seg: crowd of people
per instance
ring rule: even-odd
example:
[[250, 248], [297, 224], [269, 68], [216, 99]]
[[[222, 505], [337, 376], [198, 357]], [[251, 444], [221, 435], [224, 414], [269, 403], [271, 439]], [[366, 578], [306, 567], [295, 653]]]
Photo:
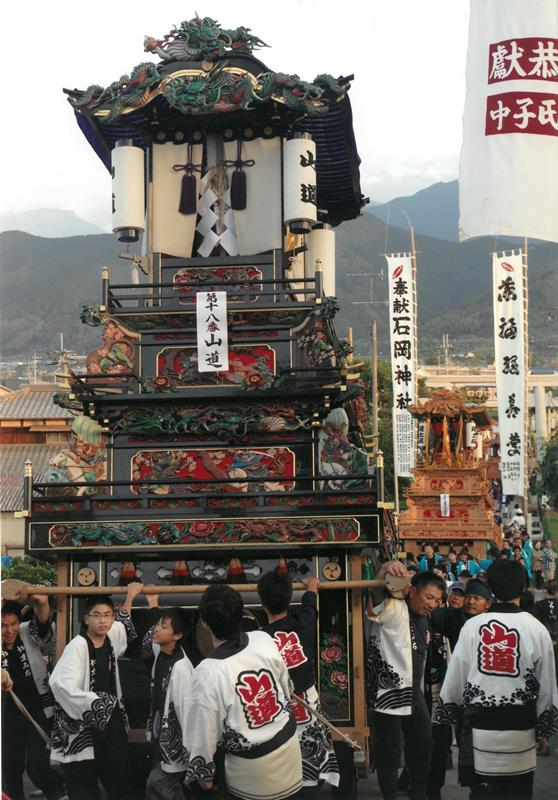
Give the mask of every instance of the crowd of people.
[[[405, 603], [378, 597], [369, 612], [372, 628], [369, 644], [368, 663], [372, 725], [379, 783], [384, 800], [395, 800], [398, 791], [408, 789], [409, 797], [421, 800], [440, 800], [454, 736], [459, 747], [458, 779], [462, 786], [470, 787], [470, 798], [516, 798], [531, 799], [536, 757], [550, 754], [549, 737], [558, 731], [558, 695], [556, 685], [558, 670], [558, 600], [556, 596], [556, 551], [547, 539], [543, 548], [533, 547], [525, 531], [507, 530], [503, 548], [490, 550], [485, 559], [475, 560], [465, 544], [459, 551], [452, 546], [442, 555], [436, 545], [425, 543], [418, 557], [409, 552], [403, 562], [385, 562], [378, 574], [412, 574], [411, 589]], [[532, 587], [544, 587], [544, 597], [535, 603]], [[519, 558], [515, 553], [515, 538], [521, 542]], [[405, 769], [399, 774], [403, 744]], [[532, 556], [540, 551], [540, 564]], [[536, 579], [541, 571], [542, 583]]]
[[[319, 710], [314, 661], [317, 623], [317, 578], [306, 579], [306, 589], [296, 610], [291, 612], [292, 582], [289, 575], [273, 571], [261, 577], [257, 587], [268, 622], [257, 630], [245, 631], [242, 595], [225, 585], [210, 585], [203, 594], [199, 608], [199, 620], [210, 643], [208, 655], [194, 666], [184, 644], [190, 625], [186, 612], [180, 608], [159, 608], [158, 594], [146, 594], [153, 621], [142, 641], [145, 657], [151, 661], [151, 703], [146, 735], [152, 744], [151, 767], [145, 790], [147, 800], [177, 800], [184, 797], [265, 798], [313, 798], [324, 784], [339, 785], [339, 770], [328, 727], [313, 713]], [[23, 622], [20, 604], [7, 600], [2, 607], [2, 640], [3, 736], [2, 767], [3, 789], [10, 800], [24, 800], [23, 771], [49, 800], [99, 800], [101, 784], [109, 800], [131, 800], [130, 781], [127, 714], [123, 699], [118, 660], [136, 636], [131, 614], [133, 601], [145, 589], [141, 583], [131, 582], [124, 603], [117, 611], [110, 596], [95, 596], [85, 599], [82, 631], [68, 643], [51, 672], [47, 666], [53, 655], [54, 621], [46, 596], [35, 595], [31, 619]], [[31, 718], [20, 711], [20, 700]]]
[[[427, 543], [419, 556], [383, 562], [376, 578], [398, 575], [410, 578], [405, 598], [394, 597], [379, 587], [368, 596], [367, 702], [369, 706], [373, 761], [383, 800], [393, 800], [403, 791], [413, 800], [440, 800], [455, 736], [459, 750], [459, 783], [470, 788], [470, 799], [532, 798], [536, 758], [550, 752], [549, 737], [558, 731], [556, 556], [551, 542], [546, 542], [538, 561], [527, 537], [513, 532], [503, 547], [477, 562], [464, 547], [443, 554]], [[147, 800], [211, 797], [262, 800], [317, 797], [324, 784], [339, 785], [339, 771], [329, 729], [320, 718], [315, 668], [318, 580], [310, 578], [300, 603], [291, 609], [292, 587], [290, 576], [273, 571], [260, 578], [258, 589], [267, 624], [246, 632], [242, 595], [223, 584], [210, 585], [203, 593], [199, 608], [200, 625], [209, 642], [207, 657], [194, 664], [184, 643], [190, 620], [182, 608], [160, 608], [158, 595], [146, 593], [151, 619], [141, 645], [151, 671], [151, 697], [147, 734], [152, 750], [145, 794]], [[30, 618], [23, 622], [21, 605], [6, 600], [2, 607], [2, 788], [10, 800], [24, 800], [23, 771], [49, 800], [99, 800], [101, 783], [109, 800], [130, 799], [128, 728], [118, 661], [136, 635], [131, 614], [135, 598], [145, 590], [142, 584], [131, 582], [123, 605], [116, 610], [110, 595], [86, 598], [81, 632], [69, 642], [51, 670], [55, 620], [46, 596], [35, 595]], [[545, 596], [526, 611], [524, 596], [531, 582], [541, 571]]]

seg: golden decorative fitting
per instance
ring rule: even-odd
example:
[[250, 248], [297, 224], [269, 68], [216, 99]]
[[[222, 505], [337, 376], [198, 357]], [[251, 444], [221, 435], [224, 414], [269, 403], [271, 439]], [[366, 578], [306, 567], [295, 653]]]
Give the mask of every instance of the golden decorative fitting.
[[14, 518], [18, 519], [23, 518], [27, 518], [31, 515], [29, 515], [29, 511], [25, 510], [23, 511], [18, 511], [14, 512]]
[[108, 280], [109, 278], [109, 267], [107, 266], [103, 266], [102, 271], [102, 279], [104, 280]]
[[32, 477], [33, 473], [32, 466], [32, 461], [30, 460], [26, 460], [25, 463], [24, 469], [24, 473], [25, 477]]

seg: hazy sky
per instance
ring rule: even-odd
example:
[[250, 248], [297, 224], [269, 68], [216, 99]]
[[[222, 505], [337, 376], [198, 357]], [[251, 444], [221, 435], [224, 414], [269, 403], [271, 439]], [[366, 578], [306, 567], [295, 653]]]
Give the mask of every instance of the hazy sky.
[[1, 13], [4, 70], [1, 131], [3, 160], [0, 214], [42, 207], [67, 208], [106, 229], [110, 221], [110, 177], [79, 131], [61, 87], [85, 89], [91, 83], [107, 85], [143, 61], [157, 60], [142, 51], [145, 33], [160, 38], [176, 24], [195, 15], [214, 17], [225, 27], [245, 25], [272, 47], [256, 54], [275, 71], [296, 73], [310, 81], [321, 71], [337, 75], [356, 74], [350, 94], [361, 165], [363, 191], [375, 201], [384, 201], [401, 194], [410, 194], [436, 181], [456, 179], [460, 146], [468, 9], [468, 0], [367, 0], [361, 4], [323, 0], [281, 0], [277, 2], [208, 0], [204, 3], [102, 0], [96, 2], [19, 0], [4, 3]]

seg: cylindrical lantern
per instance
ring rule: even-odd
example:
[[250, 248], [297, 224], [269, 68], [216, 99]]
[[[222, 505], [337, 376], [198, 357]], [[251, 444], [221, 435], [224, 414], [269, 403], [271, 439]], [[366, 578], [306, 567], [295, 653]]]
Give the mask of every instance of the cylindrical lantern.
[[336, 296], [335, 234], [330, 225], [321, 223], [312, 229], [306, 240], [308, 249], [306, 255], [306, 277], [314, 277], [317, 261], [321, 263], [317, 266], [322, 272], [322, 278], [323, 292], [325, 296]]
[[475, 458], [479, 459], [479, 460], [483, 459], [483, 452], [484, 438], [481, 432], [479, 431], [477, 432], [476, 441]]
[[317, 220], [316, 146], [309, 135], [305, 133], [283, 143], [283, 184], [284, 206], [284, 223], [288, 225], [291, 232], [299, 234], [308, 233]]
[[476, 446], [477, 440], [477, 430], [475, 422], [471, 421], [467, 421], [465, 427], [466, 434], [465, 437], [465, 444], [466, 448], [472, 448]]
[[112, 227], [119, 241], [126, 242], [134, 242], [138, 240], [140, 231], [144, 231], [145, 221], [145, 206], [144, 199], [145, 191], [144, 168], [144, 149], [132, 145], [130, 139], [118, 140], [112, 152]]

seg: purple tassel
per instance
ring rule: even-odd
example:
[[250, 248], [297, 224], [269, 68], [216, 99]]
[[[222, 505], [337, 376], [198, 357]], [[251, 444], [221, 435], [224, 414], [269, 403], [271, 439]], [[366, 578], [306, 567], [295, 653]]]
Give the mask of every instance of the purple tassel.
[[232, 175], [230, 189], [231, 209], [240, 211], [245, 209], [247, 204], [246, 173], [240, 168], [234, 171]]
[[186, 173], [182, 179], [181, 195], [178, 209], [180, 213], [187, 215], [194, 214], [197, 212], [197, 185], [195, 175]]

